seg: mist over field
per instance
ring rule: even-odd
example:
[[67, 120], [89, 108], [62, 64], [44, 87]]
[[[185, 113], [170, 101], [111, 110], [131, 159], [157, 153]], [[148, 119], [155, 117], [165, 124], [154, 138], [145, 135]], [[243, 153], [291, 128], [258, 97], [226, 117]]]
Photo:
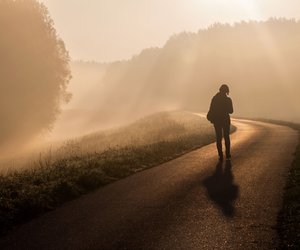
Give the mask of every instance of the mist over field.
[[1, 104], [0, 147], [3, 153], [8, 148], [11, 155], [22, 150], [20, 146], [39, 143], [70, 139], [108, 128], [121, 126], [153, 113], [169, 110], [187, 110], [195, 112], [207, 112], [212, 96], [217, 92], [220, 85], [226, 82], [230, 87], [230, 94], [233, 100], [235, 116], [280, 119], [289, 121], [300, 122], [300, 105], [298, 96], [300, 92], [300, 75], [297, 65], [300, 58], [300, 22], [293, 19], [273, 18], [263, 21], [245, 21], [228, 24], [217, 23], [196, 32], [184, 32], [175, 34], [165, 41], [163, 46], [146, 48], [130, 59], [106, 63], [99, 63], [95, 61], [70, 60], [68, 49], [56, 31], [55, 26], [46, 6], [34, 0], [22, 1], [7, 1], [1, 0], [0, 33], [6, 35], [0, 40]]
[[[212, 97], [218, 90], [220, 84], [225, 83], [230, 86], [232, 99], [234, 103], [235, 115], [246, 117], [279, 119], [296, 122], [300, 122], [300, 102], [299, 98], [300, 88], [300, 75], [297, 64], [300, 58], [300, 21], [281, 19], [270, 19], [263, 22], [254, 21], [237, 23], [233, 25], [223, 24], [215, 24], [196, 33], [189, 33], [185, 32], [172, 36], [162, 48], [149, 48], [144, 50], [138, 55], [127, 61], [120, 61], [103, 66], [84, 62], [73, 64], [72, 69], [74, 77], [71, 87], [79, 89], [81, 84], [87, 88], [84, 94], [74, 95], [74, 102], [79, 95], [83, 98], [73, 106], [73, 114], [86, 120], [86, 128], [96, 124], [99, 128], [132, 120], [156, 111], [178, 109], [207, 112]], [[87, 109], [84, 115], [80, 107]]]
[[98, 110], [102, 92], [107, 87], [103, 84], [102, 80], [107, 68], [107, 64], [92, 62], [75, 61], [75, 62], [70, 63], [72, 74], [72, 78], [69, 85], [68, 91], [72, 94], [72, 98], [68, 104], [62, 106], [63, 111], [57, 120], [53, 130], [45, 134], [42, 138], [49, 140], [58, 140], [76, 137], [92, 132], [109, 127], [105, 122], [103, 115], [99, 114]]
[[246, 22], [238, 23], [232, 26], [224, 24], [216, 24], [205, 30], [201, 30], [197, 33], [181, 33], [170, 38], [162, 48], [152, 48], [142, 51], [140, 55], [127, 62], [114, 63], [108, 69], [103, 81], [107, 88], [102, 107], [105, 113], [105, 106], [110, 108], [112, 112], [129, 112], [141, 112], [148, 109], [156, 110], [160, 107], [169, 107], [207, 111], [211, 97], [216, 92], [221, 83], [226, 83], [230, 86], [236, 114], [242, 116], [259, 117], [300, 121], [300, 105], [299, 101], [300, 85], [299, 86], [300, 76], [297, 64], [300, 58], [300, 22], [282, 19], [271, 19], [265, 22]]

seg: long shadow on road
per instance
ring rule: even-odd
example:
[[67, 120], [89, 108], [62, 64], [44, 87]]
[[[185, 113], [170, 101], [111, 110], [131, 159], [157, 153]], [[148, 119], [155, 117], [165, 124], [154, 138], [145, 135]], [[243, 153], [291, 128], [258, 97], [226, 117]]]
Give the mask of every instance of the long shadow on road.
[[239, 194], [239, 186], [234, 183], [234, 177], [232, 172], [232, 168], [231, 161], [226, 161], [224, 164], [225, 166], [223, 167], [223, 162], [219, 162], [216, 166], [215, 172], [210, 176], [203, 181], [203, 185], [206, 187], [208, 196], [221, 210], [225, 217], [234, 217], [235, 213], [234, 201], [238, 198]]

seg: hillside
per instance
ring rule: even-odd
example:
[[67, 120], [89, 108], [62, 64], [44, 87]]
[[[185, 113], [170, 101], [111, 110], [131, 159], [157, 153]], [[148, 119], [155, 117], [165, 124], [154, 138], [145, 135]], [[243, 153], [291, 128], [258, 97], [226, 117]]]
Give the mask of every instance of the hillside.
[[196, 33], [189, 33], [185, 32], [172, 36], [162, 48], [151, 48], [143, 50], [140, 54], [127, 61], [120, 61], [108, 64], [78, 61], [71, 64], [72, 73], [73, 77], [70, 84], [69, 90], [73, 95], [71, 102], [65, 106], [63, 112], [55, 125], [51, 139], [65, 139], [99, 130], [126, 124], [146, 115], [156, 112], [180, 109], [207, 112], [211, 98], [217, 91], [220, 83], [228, 83], [231, 88], [231, 96], [234, 102], [235, 115], [246, 117], [279, 119], [296, 122], [300, 122], [300, 103], [298, 95], [300, 91], [300, 74], [296, 66], [300, 58], [300, 22], [292, 20], [280, 19], [271, 19], [264, 22], [243, 22], [232, 25], [224, 24], [215, 24]]
[[0, 164], [0, 193], [1, 201], [0, 206], [1, 210], [0, 217], [0, 235], [13, 226], [28, 220], [40, 214], [53, 209], [65, 202], [109, 183], [165, 162], [210, 143], [214, 140], [214, 129], [206, 119], [194, 114], [186, 112], [162, 112], [146, 117], [126, 126], [96, 133], [69, 141], [60, 146], [55, 145], [47, 153], [41, 152], [31, 159], [22, 159], [31, 163], [16, 169], [9, 167], [9, 171], [5, 173], [5, 165]]
[[98, 97], [99, 101], [98, 116], [121, 116], [125, 117], [166, 109], [183, 108], [203, 111], [207, 111], [211, 97], [217, 90], [221, 83], [228, 83], [231, 87], [231, 95], [234, 101], [236, 114], [244, 116], [259, 117], [300, 121], [300, 103], [298, 95], [300, 91], [300, 74], [296, 65], [300, 58], [300, 21], [280, 19], [270, 19], [262, 23], [254, 21], [237, 23], [233, 25], [225, 24], [215, 24], [208, 28], [195, 33], [184, 32], [171, 37], [162, 48], [148, 48], [128, 61], [117, 62], [109, 65], [102, 81], [105, 87]]

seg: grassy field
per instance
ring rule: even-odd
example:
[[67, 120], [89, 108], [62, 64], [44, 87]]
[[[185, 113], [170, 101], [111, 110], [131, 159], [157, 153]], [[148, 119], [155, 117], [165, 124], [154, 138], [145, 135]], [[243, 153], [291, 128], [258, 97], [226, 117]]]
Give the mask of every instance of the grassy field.
[[96, 133], [67, 142], [62, 146], [41, 157], [29, 168], [19, 171], [11, 171], [4, 175], [0, 175], [0, 233], [5, 233], [9, 228], [26, 221], [40, 214], [53, 209], [65, 202], [109, 183], [175, 158], [192, 150], [213, 142], [214, 138], [214, 130], [210, 123], [204, 118], [191, 113], [179, 112], [170, 112], [158, 113], [139, 120], [127, 126], [107, 131]]

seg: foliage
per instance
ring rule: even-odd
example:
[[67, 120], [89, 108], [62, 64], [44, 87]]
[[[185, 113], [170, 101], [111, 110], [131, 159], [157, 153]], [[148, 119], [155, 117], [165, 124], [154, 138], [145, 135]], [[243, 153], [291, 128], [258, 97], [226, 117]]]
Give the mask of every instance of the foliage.
[[0, 0], [0, 101], [0, 147], [14, 140], [19, 142], [24, 141], [45, 129], [50, 129], [58, 114], [61, 101], [67, 101], [70, 97], [66, 90], [70, 78], [69, 61], [69, 56], [63, 41], [58, 37], [51, 18], [46, 7], [42, 4], [35, 0]]

